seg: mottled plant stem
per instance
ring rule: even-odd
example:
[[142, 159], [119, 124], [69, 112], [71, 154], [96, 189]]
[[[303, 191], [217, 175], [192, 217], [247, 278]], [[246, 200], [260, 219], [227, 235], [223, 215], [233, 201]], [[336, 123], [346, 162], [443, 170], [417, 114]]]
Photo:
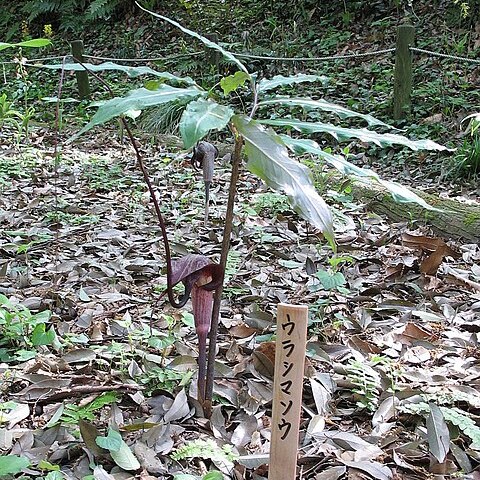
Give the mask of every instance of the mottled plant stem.
[[220, 263], [222, 270], [222, 281], [219, 286], [215, 291], [212, 318], [209, 336], [208, 363], [206, 379], [205, 396], [203, 404], [204, 412], [207, 418], [211, 418], [215, 362], [216, 354], [216, 341], [218, 333], [218, 325], [226, 266], [230, 244], [230, 240], [233, 223], [233, 212], [241, 161], [241, 153], [243, 145], [243, 139], [239, 134], [235, 127], [231, 126], [235, 141], [234, 152], [232, 158], [232, 166], [226, 215], [223, 234]]
[[[173, 291], [171, 254], [165, 222], [152, 184], [139, 147], [127, 122], [124, 117], [120, 117], [121, 123], [125, 129], [136, 155], [137, 164], [140, 168], [149, 192], [160, 226], [165, 252], [167, 272], [167, 294], [169, 302], [174, 308], [181, 308], [187, 301], [177, 302], [174, 297]], [[75, 57], [75, 61], [81, 65], [84, 69], [106, 87], [112, 98], [116, 97], [110, 86], [101, 77], [91, 70], [79, 60]]]

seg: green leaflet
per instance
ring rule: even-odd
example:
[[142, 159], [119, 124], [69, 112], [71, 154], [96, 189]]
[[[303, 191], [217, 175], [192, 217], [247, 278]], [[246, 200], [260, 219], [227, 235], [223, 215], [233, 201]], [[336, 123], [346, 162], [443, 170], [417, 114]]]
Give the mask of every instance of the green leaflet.
[[259, 106], [278, 104], [290, 106], [300, 106], [306, 109], [317, 109], [330, 112], [337, 114], [340, 118], [357, 117], [366, 120], [369, 125], [375, 125], [393, 128], [393, 127], [383, 122], [368, 114], [359, 113], [346, 108], [324, 100], [315, 100], [307, 98], [294, 98], [277, 96], [276, 97], [259, 102]]
[[0, 458], [0, 477], [9, 475], [13, 475], [19, 473], [26, 468], [30, 466], [30, 462], [29, 459], [23, 456], [11, 455], [2, 455]]
[[88, 124], [79, 131], [79, 132], [69, 139], [70, 142], [93, 127], [102, 124], [115, 117], [125, 114], [131, 110], [142, 110], [145, 108], [181, 99], [193, 99], [205, 94], [205, 92], [195, 87], [182, 88], [178, 88], [163, 84], [157, 89], [153, 91], [143, 88], [132, 90], [124, 97], [116, 97], [106, 102], [99, 107], [97, 111]]
[[373, 181], [379, 183], [390, 192], [395, 201], [402, 203], [415, 203], [428, 210], [443, 211], [430, 205], [420, 197], [401, 184], [381, 179], [377, 173], [372, 170], [359, 167], [348, 161], [344, 158], [338, 155], [334, 155], [324, 151], [320, 147], [315, 141], [308, 139], [294, 139], [286, 135], [281, 135], [282, 139], [288, 147], [292, 149], [295, 153], [300, 154], [308, 152], [319, 156], [335, 168], [341, 173], [345, 175], [353, 175], [363, 180]]
[[321, 284], [325, 290], [332, 290], [338, 287], [345, 285], [346, 281], [344, 276], [341, 272], [337, 272], [321, 270], [316, 273], [316, 277], [319, 279]]
[[268, 186], [276, 190], [283, 191], [287, 196], [290, 203], [297, 213], [321, 230], [330, 243], [333, 243], [333, 220], [328, 206], [315, 190], [310, 173], [307, 167], [289, 157], [287, 149], [281, 138], [272, 131], [266, 131], [257, 121], [251, 120], [242, 115], [234, 115], [231, 120], [245, 140], [245, 150], [248, 157], [247, 168], [266, 182]]
[[325, 84], [328, 82], [328, 78], [324, 76], [316, 75], [299, 74], [287, 77], [280, 75], [275, 76], [271, 79], [263, 79], [259, 82], [258, 87], [258, 92], [261, 93], [274, 89], [280, 86], [289, 85], [296, 83], [309, 82], [314, 82], [319, 81]]
[[203, 43], [208, 47], [214, 49], [218, 51], [226, 58], [235, 64], [250, 77], [250, 75], [246, 67], [231, 53], [227, 51], [221, 47], [216, 43], [197, 33], [183, 26], [177, 22], [169, 18], [153, 12], [143, 7], [137, 2], [135, 2], [138, 7], [142, 10], [173, 25], [178, 28], [185, 33], [199, 40]]
[[221, 130], [227, 125], [234, 112], [229, 107], [221, 105], [215, 102], [203, 99], [190, 102], [183, 113], [180, 121], [179, 128], [186, 149], [190, 148], [200, 140], [211, 130]]
[[107, 450], [111, 451], [119, 452], [120, 448], [123, 441], [120, 433], [110, 428], [106, 437], [100, 436], [96, 437], [96, 443], [99, 447]]
[[51, 44], [51, 40], [45, 39], [40, 38], [38, 39], [34, 39], [21, 42], [17, 43], [12, 43], [0, 42], [0, 51], [8, 48], [19, 47], [24, 47], [37, 48], [49, 45]]
[[108, 433], [106, 437], [97, 437], [96, 442], [99, 447], [109, 450], [111, 456], [115, 463], [121, 468], [128, 471], [136, 470], [140, 468], [140, 463], [134, 455], [119, 433], [109, 427]]
[[42, 65], [42, 68], [57, 70], [62, 70], [60, 69], [75, 71], [82, 71], [89, 70], [94, 72], [105, 71], [120, 71], [126, 73], [128, 76], [133, 78], [142, 75], [150, 74], [166, 81], [176, 83], [182, 83], [190, 85], [197, 85], [190, 77], [179, 77], [167, 72], [159, 72], [149, 67], [145, 66], [132, 67], [130, 66], [122, 65], [111, 62], [105, 62], [97, 65], [89, 63], [83, 63], [82, 65], [78, 63], [67, 63], [62, 66], [62, 64]]
[[229, 94], [230, 92], [234, 91], [239, 87], [243, 85], [249, 79], [249, 75], [242, 71], [236, 71], [235, 74], [224, 77], [220, 80], [220, 85], [223, 90], [225, 96]]
[[451, 151], [448, 148], [430, 140], [411, 140], [401, 135], [386, 133], [379, 133], [363, 128], [361, 129], [338, 127], [334, 125], [320, 122], [315, 123], [305, 122], [294, 119], [267, 119], [258, 121], [261, 123], [276, 126], [284, 126], [293, 128], [301, 132], [310, 134], [315, 133], [327, 133], [331, 135], [339, 141], [353, 138], [357, 138], [364, 142], [373, 143], [381, 147], [390, 146], [395, 144], [407, 146], [413, 150], [417, 150], [421, 149], [442, 151], [444, 150]]
[[32, 333], [31, 339], [33, 346], [46, 345], [52, 345], [56, 337], [56, 334], [53, 326], [50, 327], [47, 332], [45, 323], [39, 323], [34, 329]]

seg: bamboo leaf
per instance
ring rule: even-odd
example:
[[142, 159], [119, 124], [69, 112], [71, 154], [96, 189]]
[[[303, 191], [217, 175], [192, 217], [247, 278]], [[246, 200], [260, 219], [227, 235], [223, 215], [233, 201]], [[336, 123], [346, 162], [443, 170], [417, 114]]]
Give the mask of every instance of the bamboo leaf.
[[89, 70], [93, 72], [106, 71], [120, 71], [127, 74], [130, 77], [134, 78], [139, 76], [148, 74], [173, 83], [184, 83], [190, 85], [197, 85], [190, 77], [179, 77], [167, 72], [159, 72], [149, 67], [145, 66], [132, 67], [111, 62], [105, 62], [97, 65], [89, 63], [85, 63], [81, 64], [77, 63], [67, 63], [64, 65], [60, 64], [42, 65], [42, 68], [56, 70], [60, 70], [62, 69], [70, 71], [82, 71]]
[[149, 90], [145, 88], [141, 88], [131, 91], [124, 97], [116, 97], [102, 104], [97, 111], [88, 124], [72, 137], [68, 140], [71, 142], [79, 136], [95, 126], [105, 123], [111, 119], [127, 113], [129, 110], [142, 110], [145, 108], [166, 103], [177, 100], [193, 99], [206, 93], [196, 87], [182, 88], [178, 88], [163, 84], [156, 90]]
[[219, 104], [215, 102], [203, 99], [199, 99], [188, 104], [181, 118], [179, 126], [180, 132], [186, 149], [190, 148], [200, 140], [210, 131], [215, 129], [220, 130], [224, 128], [228, 123], [234, 112], [228, 107]]
[[319, 81], [325, 84], [328, 82], [328, 78], [324, 76], [318, 75], [309, 75], [300, 73], [300, 74], [295, 75], [287, 77], [280, 75], [275, 76], [271, 79], [263, 79], [259, 82], [258, 87], [258, 92], [261, 93], [274, 89], [280, 86], [289, 85], [296, 83], [309, 82], [314, 82]]
[[374, 117], [368, 114], [364, 114], [350, 110], [342, 106], [323, 100], [315, 100], [307, 98], [295, 98], [278, 96], [259, 102], [259, 106], [278, 104], [290, 106], [300, 106], [308, 110], [314, 110], [316, 109], [337, 114], [341, 118], [357, 117], [365, 120], [370, 125], [375, 125], [393, 128], [393, 127]]
[[169, 18], [153, 12], [143, 7], [137, 2], [135, 2], [138, 7], [142, 10], [173, 25], [178, 28], [185, 33], [199, 40], [208, 47], [214, 49], [218, 51], [226, 58], [235, 64], [250, 77], [250, 75], [246, 67], [231, 53], [224, 49], [218, 44], [195, 32], [183, 26], [177, 22]]
[[47, 39], [41, 38], [37, 38], [39, 39], [33, 39], [25, 41], [24, 41], [14, 44], [16, 46], [21, 47], [38, 48], [46, 46], [51, 45], [51, 41]]
[[241, 115], [234, 115], [231, 120], [245, 140], [245, 150], [248, 157], [247, 168], [266, 182], [268, 186], [276, 190], [283, 191], [287, 196], [290, 203], [297, 213], [321, 230], [329, 241], [333, 243], [333, 222], [330, 210], [324, 200], [319, 196], [314, 187], [310, 173], [307, 167], [289, 157], [287, 148], [280, 137], [275, 132], [267, 130], [255, 121]]
[[295, 139], [285, 135], [280, 135], [287, 146], [293, 150], [296, 154], [310, 153], [320, 157], [344, 175], [352, 175], [364, 181], [377, 182], [387, 189], [395, 200], [400, 203], [415, 203], [426, 209], [436, 211], [443, 211], [430, 205], [423, 199], [403, 185], [393, 182], [381, 179], [379, 175], [372, 170], [359, 167], [348, 161], [341, 156], [328, 153], [321, 149], [317, 142], [309, 139]]
[[426, 421], [429, 450], [432, 455], [437, 459], [440, 464], [444, 462], [449, 451], [450, 438], [447, 424], [446, 423], [441, 410], [436, 404], [430, 402], [429, 405], [430, 409], [430, 413]]
[[327, 133], [331, 135], [339, 141], [353, 138], [357, 138], [364, 142], [373, 143], [381, 147], [390, 146], [395, 144], [407, 146], [413, 150], [417, 150], [421, 149], [442, 151], [445, 150], [452, 151], [448, 148], [430, 140], [412, 140], [401, 135], [385, 133], [378, 133], [364, 128], [360, 129], [339, 127], [331, 124], [318, 122], [316, 123], [305, 122], [294, 119], [269, 119], [261, 120], [260, 123], [276, 126], [281, 126], [290, 127], [303, 133], [313, 134], [314, 133]]
[[0, 42], [0, 51], [9, 48], [19, 47], [36, 48], [43, 47], [51, 44], [51, 41], [47, 39], [43, 39], [39, 38], [40, 39], [34, 39], [21, 42], [17, 43], [12, 43]]

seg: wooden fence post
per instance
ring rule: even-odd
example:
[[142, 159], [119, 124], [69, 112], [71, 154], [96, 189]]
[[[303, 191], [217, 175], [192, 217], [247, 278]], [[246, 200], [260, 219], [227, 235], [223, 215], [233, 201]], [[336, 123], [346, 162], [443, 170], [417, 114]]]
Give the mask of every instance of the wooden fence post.
[[410, 98], [412, 87], [412, 53], [410, 49], [414, 42], [415, 30], [414, 26], [410, 25], [400, 25], [397, 29], [396, 53], [394, 77], [394, 104], [393, 113], [394, 119], [400, 119], [410, 112]]
[[[205, 53], [207, 62], [211, 65], [215, 66], [218, 72], [221, 55], [219, 51], [208, 47], [205, 47]], [[219, 39], [218, 34], [214, 33], [212, 34], [206, 34], [205, 37], [214, 42], [218, 44]]]
[[[80, 99], [85, 99], [90, 97], [90, 91], [89, 80], [87, 71], [76, 71], [76, 76], [79, 95]], [[71, 42], [71, 50], [73, 58], [83, 63], [84, 62], [83, 51], [84, 53], [83, 42], [80, 40], [76, 40]]]

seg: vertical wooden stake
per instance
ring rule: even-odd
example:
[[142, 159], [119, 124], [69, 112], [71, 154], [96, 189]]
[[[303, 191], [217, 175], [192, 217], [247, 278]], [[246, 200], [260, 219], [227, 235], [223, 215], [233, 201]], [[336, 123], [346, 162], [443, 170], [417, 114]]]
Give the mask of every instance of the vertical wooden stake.
[[270, 459], [268, 480], [294, 480], [296, 476], [299, 430], [302, 397], [306, 343], [308, 312], [308, 306], [297, 306], [279, 303], [277, 313], [277, 331], [275, 357], [274, 386], [272, 416]]
[[[207, 62], [211, 65], [215, 66], [217, 71], [219, 70], [219, 66], [221, 55], [219, 51], [208, 47], [205, 47], [205, 53]], [[212, 34], [206, 34], [205, 37], [212, 41], [216, 43], [218, 43], [219, 39], [218, 34], [214, 33]]]
[[411, 25], [400, 25], [397, 30], [396, 55], [394, 77], [394, 107], [393, 111], [394, 119], [402, 119], [410, 110], [410, 98], [412, 87], [412, 54], [409, 48], [413, 45], [415, 33], [415, 28]]
[[[88, 74], [86, 71], [76, 71], [76, 76], [79, 95], [80, 99], [85, 99], [90, 97], [90, 90]], [[74, 59], [84, 63], [83, 51], [84, 53], [83, 43], [81, 40], [71, 41], [71, 49], [72, 55]]]

